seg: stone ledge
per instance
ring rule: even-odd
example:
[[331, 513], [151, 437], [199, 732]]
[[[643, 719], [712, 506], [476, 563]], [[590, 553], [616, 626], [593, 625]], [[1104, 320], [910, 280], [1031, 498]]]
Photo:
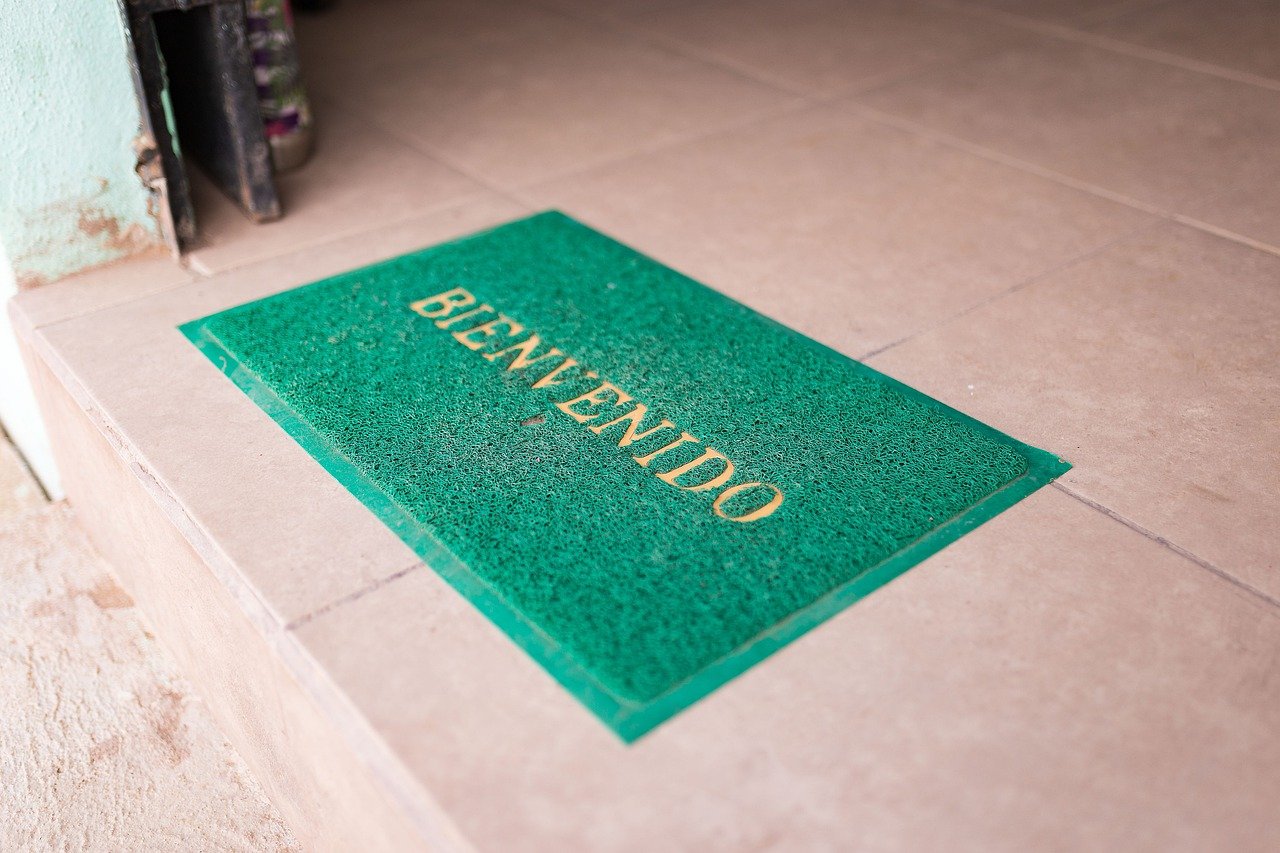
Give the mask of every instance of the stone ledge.
[[824, 848], [854, 840], [877, 848], [938, 849], [962, 839], [977, 849], [1020, 849], [1048, 836], [1074, 848], [1115, 847], [1140, 834], [1154, 846], [1252, 847], [1274, 832], [1275, 703], [1265, 699], [1267, 676], [1280, 629], [1273, 612], [1192, 563], [1054, 489], [1036, 494], [733, 681], [631, 746], [625, 746], [390, 534], [180, 336], [178, 323], [516, 216], [511, 205], [492, 203], [453, 211], [46, 324], [20, 323], [73, 502], [96, 543], [107, 555], [303, 844], [315, 848], [412, 849], [474, 846], [494, 850], [759, 848], [783, 840], [797, 848]]

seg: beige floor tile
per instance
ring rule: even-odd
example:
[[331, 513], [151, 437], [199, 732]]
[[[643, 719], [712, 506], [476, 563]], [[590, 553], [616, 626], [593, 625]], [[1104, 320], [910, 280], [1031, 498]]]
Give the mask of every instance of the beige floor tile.
[[1240, 187], [1189, 206], [1188, 210], [1193, 221], [1207, 223], [1210, 228], [1221, 228], [1235, 235], [1251, 235], [1263, 249], [1274, 252], [1280, 252], [1280, 194], [1275, 183], [1260, 183], [1249, 187]]
[[[1234, 207], [1242, 223], [1253, 212], [1249, 208], [1256, 187], [1276, 185], [1280, 177], [1280, 92], [1210, 76], [1095, 48], [1047, 38], [874, 92], [859, 99], [863, 103], [1146, 203], [1196, 217], [1204, 203], [1215, 198]], [[1280, 223], [1263, 221], [1244, 236], [1280, 244]]]
[[499, 186], [518, 185], [572, 171], [769, 112], [790, 101], [792, 96], [606, 26], [529, 4], [479, 4], [454, 2], [407, 9], [404, 15], [363, 15], [353, 3], [300, 28], [312, 87], [334, 96], [421, 147]]
[[1272, 0], [1175, 0], [1137, 10], [1092, 28], [1094, 32], [1145, 47], [1267, 78], [1280, 82], [1280, 4]]
[[202, 555], [242, 580], [280, 622], [292, 621], [417, 562], [412, 552], [211, 364], [176, 329], [183, 322], [382, 259], [470, 233], [524, 214], [515, 203], [491, 199], [243, 268], [84, 317], [45, 327], [40, 332], [44, 350], [51, 349], [80, 389], [91, 414], [108, 411], [113, 419], [105, 431], [147, 483], [164, 495], [160, 503], [178, 516], [177, 527], [194, 540]]
[[1018, 30], [960, 12], [921, 3], [880, 0], [852, 4], [835, 0], [804, 0], [782, 3], [771, 0], [721, 0], [681, 5], [629, 17], [635, 23], [754, 76], [798, 92], [821, 95], [873, 86], [970, 54], [988, 52], [1021, 36]]
[[1146, 214], [835, 109], [814, 108], [530, 190], [528, 194], [537, 207], [557, 207], [790, 326], [855, 357], [923, 328], [1151, 221]]
[[1273, 658], [1280, 628], [1278, 610], [1053, 488], [1040, 492], [806, 636], [627, 748], [437, 577], [424, 568], [298, 629], [304, 643], [481, 850], [677, 850], [769, 848], [901, 850], [964, 849], [1263, 849], [1280, 839], [1275, 799], [1280, 793], [1280, 678]]
[[96, 269], [23, 292], [22, 298], [24, 318], [36, 327], [89, 313], [136, 298], [190, 282], [196, 277], [171, 257], [157, 255], [131, 259], [106, 267]]
[[317, 120], [316, 155], [302, 168], [276, 177], [285, 216], [276, 222], [255, 225], [196, 168], [190, 170], [201, 246], [187, 255], [192, 266], [205, 273], [216, 272], [292, 251], [354, 233], [382, 227], [479, 195], [484, 188], [450, 168], [403, 143], [332, 102], [319, 98], [315, 105]]
[[871, 365], [1028, 442], [1062, 454], [1076, 465], [1063, 483], [1275, 597], [1280, 597], [1280, 542], [1274, 527], [1280, 515], [1280, 474], [1274, 464], [1280, 420], [1280, 258], [1180, 226], [1162, 226], [871, 359]]

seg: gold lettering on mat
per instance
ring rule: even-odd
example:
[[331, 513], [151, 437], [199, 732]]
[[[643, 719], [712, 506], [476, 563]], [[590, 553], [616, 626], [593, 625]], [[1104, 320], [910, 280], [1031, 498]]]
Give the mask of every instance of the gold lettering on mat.
[[[580, 388], [583, 380], [593, 380], [589, 389], [554, 403], [557, 410], [599, 437], [609, 430], [608, 440], [616, 439], [620, 449], [655, 437], [660, 443], [632, 459], [663, 482], [685, 492], [714, 494], [710, 510], [719, 518], [738, 523], [748, 523], [768, 517], [782, 505], [783, 493], [774, 485], [757, 481], [733, 483], [736, 468], [732, 461], [667, 419], [658, 417], [656, 424], [645, 424], [649, 408], [626, 391], [589, 370], [557, 347], [545, 345], [540, 335], [530, 332], [520, 323], [487, 304], [477, 305], [477, 298], [461, 286], [408, 304], [410, 309], [448, 332], [458, 343], [509, 372], [538, 377], [530, 384], [537, 390], [566, 384]], [[665, 469], [661, 458], [670, 451], [691, 444], [702, 445], [702, 455]]]

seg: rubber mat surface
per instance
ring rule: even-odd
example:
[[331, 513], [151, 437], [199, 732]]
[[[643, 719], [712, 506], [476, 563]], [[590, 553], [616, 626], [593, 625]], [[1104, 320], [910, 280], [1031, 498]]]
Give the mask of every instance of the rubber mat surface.
[[439, 573], [624, 739], [631, 740], [1068, 469], [1062, 459], [1026, 446], [783, 326], [558, 213], [546, 213], [186, 323], [182, 331], [251, 398]]

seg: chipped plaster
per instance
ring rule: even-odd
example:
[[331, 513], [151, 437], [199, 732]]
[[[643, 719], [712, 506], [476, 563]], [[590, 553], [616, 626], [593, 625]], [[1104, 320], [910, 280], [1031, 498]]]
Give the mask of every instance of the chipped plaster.
[[18, 288], [30, 287], [163, 245], [159, 225], [148, 209], [149, 194], [137, 176], [134, 143], [141, 127], [122, 13], [117, 3], [55, 0], [40, 4], [38, 15], [25, 0], [0, 0], [0, 104], [0, 233]]

